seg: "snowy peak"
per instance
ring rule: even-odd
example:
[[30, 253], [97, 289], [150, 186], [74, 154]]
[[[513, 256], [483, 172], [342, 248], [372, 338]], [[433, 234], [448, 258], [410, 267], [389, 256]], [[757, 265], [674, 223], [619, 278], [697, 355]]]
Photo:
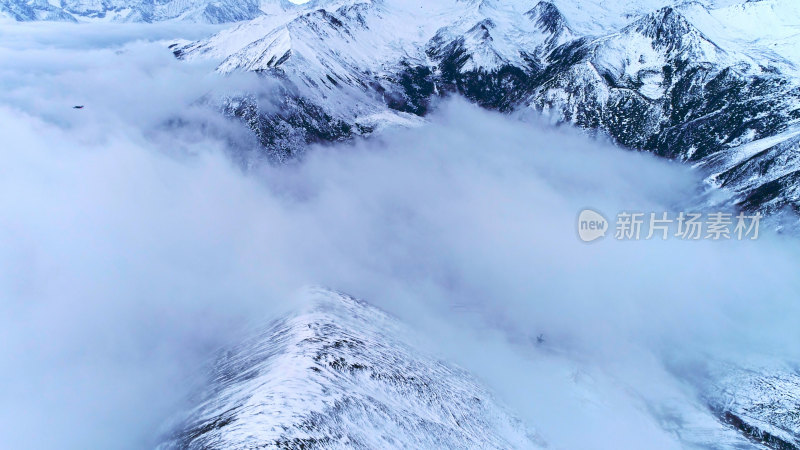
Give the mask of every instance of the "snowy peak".
[[558, 47], [577, 38], [574, 32], [571, 30], [565, 17], [555, 5], [546, 1], [542, 1], [524, 14], [535, 24], [538, 29], [539, 33], [544, 36], [543, 45], [538, 48], [536, 53], [541, 59]]
[[[751, 45], [723, 34], [715, 24], [723, 20], [742, 22], [741, 11], [755, 11], [759, 17], [774, 17], [763, 5], [791, 13], [790, 0], [766, 0], [734, 7], [728, 2], [683, 3], [679, 6], [663, 6], [673, 2], [656, 0], [645, 2], [656, 7], [601, 35], [579, 35], [572, 26], [577, 19], [567, 4], [557, 1], [433, 0], [424, 4], [397, 0], [343, 1], [291, 8], [220, 33], [212, 38], [174, 49], [181, 58], [214, 58], [220, 61], [219, 71], [252, 70], [271, 76], [287, 87], [291, 112], [265, 118], [252, 102], [239, 101], [229, 111], [253, 128], [265, 147], [293, 148], [311, 142], [368, 134], [390, 123], [419, 123], [434, 98], [456, 92], [484, 107], [502, 111], [529, 108], [545, 113], [553, 122], [567, 122], [611, 136], [619, 145], [685, 161], [698, 162], [717, 153], [782, 133], [800, 121], [800, 93], [795, 70], [775, 52], [765, 51], [763, 42]], [[768, 201], [773, 205], [798, 204], [794, 175], [777, 187], [754, 184], [728, 185], [743, 199], [751, 210]], [[778, 37], [792, 37], [789, 22], [777, 22]], [[781, 162], [781, 170], [762, 180], [796, 172]], [[717, 175], [733, 167], [714, 167]], [[790, 56], [789, 46], [775, 48]], [[299, 132], [276, 132], [292, 128]]]
[[275, 322], [256, 337], [221, 356], [210, 377], [212, 381], [205, 395], [160, 449], [319, 448], [495, 448], [539, 448], [544, 444], [538, 436], [500, 406], [490, 393], [463, 370], [448, 365], [409, 345], [407, 330], [394, 319], [377, 309], [347, 296], [323, 290], [313, 290], [306, 294], [308, 304], [299, 311]]
[[581, 53], [606, 80], [611, 88], [626, 88], [650, 100], [662, 100], [682, 75], [687, 74], [697, 68], [712, 72], [721, 71], [734, 66], [739, 70], [748, 71], [754, 66], [746, 55], [728, 53], [710, 40], [673, 7], [664, 7], [635, 21], [620, 31], [587, 43]]
[[541, 1], [524, 14], [529, 18], [536, 23], [540, 29], [553, 35], [558, 35], [565, 32], [569, 32], [566, 19], [561, 12], [553, 3], [545, 1]]
[[[460, 73], [477, 71], [492, 72], [509, 65], [525, 68], [532, 55], [539, 56], [574, 38], [564, 17], [552, 3], [542, 2], [526, 12], [514, 6], [491, 1], [440, 0], [418, 8], [392, 0], [332, 3], [317, 9], [305, 9], [302, 13], [285, 14], [282, 20], [257, 19], [252, 27], [245, 27], [234, 33], [222, 32], [223, 39], [213, 38], [178, 50], [183, 57], [191, 57], [198, 49], [211, 48], [210, 56], [220, 55], [226, 59], [220, 69], [225, 72], [240, 69], [259, 71], [272, 68], [285, 52], [275, 55], [276, 49], [286, 50], [274, 41], [277, 36], [282, 44], [291, 41], [291, 55], [311, 65], [302, 69], [321, 73], [324, 66], [326, 75], [343, 75], [348, 72], [352, 78], [353, 67], [365, 71], [375, 71], [386, 65], [396, 65], [405, 61], [423, 62], [429, 58]], [[228, 41], [240, 41], [242, 36], [251, 36], [250, 42], [233, 51], [225, 50]], [[288, 31], [289, 37], [283, 36], [287, 31], [276, 32], [283, 27]], [[260, 31], [260, 35], [252, 34], [254, 30]]]
[[558, 46], [574, 38], [565, 18], [553, 4], [548, 2], [540, 2], [532, 8], [526, 11], [494, 3], [483, 3], [471, 14], [467, 15], [473, 22], [463, 20], [459, 23], [440, 29], [429, 43], [427, 53], [433, 59], [451, 70], [459, 73], [480, 72], [494, 72], [511, 67], [527, 71], [545, 55]]
[[678, 11], [671, 7], [665, 7], [655, 12], [651, 13], [623, 29], [623, 34], [637, 33], [651, 40], [653, 48], [694, 62], [701, 58], [716, 60], [723, 51], [692, 24]]
[[452, 28], [446, 28], [439, 31], [430, 42], [427, 54], [441, 65], [450, 67], [454, 71], [461, 73], [475, 71], [491, 71], [508, 64], [518, 55], [518, 51], [513, 54], [504, 54], [503, 49], [496, 44], [501, 43], [492, 36], [497, 32], [497, 25], [490, 18], [484, 18], [470, 28], [461, 35]]
[[487, 18], [481, 21], [472, 28], [466, 32], [466, 36], [473, 38], [477, 42], [483, 42], [492, 40], [489, 30], [497, 28], [495, 24], [492, 20]]
[[[386, 57], [395, 58], [394, 54], [387, 54], [382, 51], [393, 42], [392, 30], [370, 29], [370, 22], [379, 20], [380, 6], [370, 2], [359, 2], [340, 6], [334, 10], [319, 9], [306, 12], [290, 18], [265, 35], [226, 57], [218, 67], [219, 72], [227, 73], [238, 70], [265, 71], [278, 71], [282, 79], [308, 97], [321, 100], [333, 95], [362, 95], [364, 72], [379, 70]], [[193, 49], [177, 49], [192, 58]]]
[[657, 42], [667, 43], [682, 39], [685, 36], [697, 31], [685, 17], [672, 7], [664, 7], [659, 10], [649, 14], [626, 28], [626, 30], [633, 29]]

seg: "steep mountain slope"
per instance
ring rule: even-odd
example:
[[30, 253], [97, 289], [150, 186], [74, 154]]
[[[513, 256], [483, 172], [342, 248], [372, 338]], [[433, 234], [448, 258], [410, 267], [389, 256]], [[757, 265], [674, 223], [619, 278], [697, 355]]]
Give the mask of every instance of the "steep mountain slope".
[[681, 9], [689, 19], [715, 41], [724, 46], [735, 46], [747, 52], [776, 63], [787, 62], [796, 67], [800, 66], [800, 48], [797, 44], [800, 37], [800, 30], [797, 19], [800, 15], [800, 3], [789, 0], [758, 0], [760, 1], [734, 2], [718, 8], [704, 8], [694, 3], [685, 4]]
[[244, 449], [249, 448], [414, 448], [538, 448], [544, 445], [539, 437], [497, 403], [489, 392], [465, 372], [423, 354], [405, 341], [403, 327], [392, 318], [372, 307], [343, 295], [321, 290], [310, 291], [311, 303], [301, 311], [273, 323], [259, 336], [222, 355], [214, 369], [210, 388], [174, 435], [158, 448]]
[[722, 49], [696, 28], [678, 11], [672, 8], [663, 8], [636, 21], [618, 33], [600, 39], [583, 40], [562, 48], [550, 58], [550, 65], [529, 100], [532, 106], [546, 110], [558, 118], [589, 128], [600, 128], [625, 146], [654, 152], [663, 156], [690, 161], [696, 161], [726, 148], [779, 133], [800, 116], [800, 93], [796, 80], [772, 66], [763, 66], [745, 54]]
[[746, 367], [716, 362], [699, 371], [702, 375], [694, 381], [699, 388], [703, 399], [720, 421], [737, 430], [752, 442], [772, 449], [791, 450], [800, 448], [800, 375], [796, 369], [780, 363], [771, 363]]
[[[552, 59], [549, 73], [530, 98], [531, 105], [555, 115], [557, 119], [571, 122], [587, 128], [603, 130], [621, 144], [631, 148], [650, 151], [665, 157], [695, 162], [714, 158], [716, 170], [727, 172], [735, 168], [721, 165], [718, 153], [732, 151], [738, 147], [780, 135], [793, 127], [800, 118], [800, 86], [795, 67], [789, 61], [765, 57], [760, 52], [746, 53], [738, 49], [724, 49], [711, 40], [676, 9], [664, 8], [635, 22], [618, 33], [599, 40], [587, 41], [561, 49]], [[746, 183], [741, 178], [727, 177], [724, 186], [739, 194], [735, 201], [746, 209], [773, 213], [786, 205], [797, 211], [798, 206], [791, 193], [793, 186], [788, 178], [779, 189], [767, 184], [798, 169], [774, 157], [769, 164], [773, 169]], [[763, 190], [773, 192], [768, 200]], [[781, 147], [770, 155], [776, 157]]]
[[[414, 124], [426, 113], [433, 98], [449, 92], [459, 92], [487, 107], [511, 111], [529, 90], [528, 86], [544, 55], [573, 37], [560, 13], [547, 2], [525, 10], [520, 2], [505, 3], [470, 0], [438, 0], [421, 5], [397, 0], [335, 2], [325, 8], [283, 16], [279, 19], [261, 18], [203, 41], [174, 48], [175, 55], [184, 59], [213, 58], [221, 60], [219, 71], [253, 70], [282, 83], [278, 93], [285, 99], [278, 108], [259, 105], [250, 98], [233, 99], [226, 111], [245, 120], [278, 160], [301, 152], [304, 143], [344, 139], [353, 135], [366, 134], [390, 123]], [[286, 129], [298, 129], [299, 123], [303, 137], [287, 136]], [[278, 111], [261, 115], [260, 110]]]
[[[487, 0], [436, 0], [422, 4], [395, 0], [344, 0], [256, 20], [203, 41], [173, 48], [177, 56], [187, 59], [216, 58], [221, 72], [252, 70], [280, 82], [281, 105], [266, 107], [252, 98], [230, 99], [224, 108], [227, 113], [245, 120], [274, 158], [281, 160], [301, 152], [305, 144], [367, 134], [389, 124], [416, 124], [415, 116], [424, 116], [434, 98], [456, 92], [483, 106], [505, 112], [529, 108], [543, 113], [556, 122], [567, 122], [609, 136], [620, 145], [714, 168], [709, 177], [732, 170], [718, 154], [786, 133], [800, 121], [800, 76], [787, 42], [797, 37], [790, 22], [778, 17], [796, 12], [789, 0], [765, 0], [761, 2], [708, 1], [666, 6], [633, 19], [603, 35], [582, 35], [554, 3]], [[791, 161], [772, 158], [769, 166], [780, 167], [744, 184], [739, 177], [725, 177], [724, 186], [735, 194], [734, 201], [746, 209], [773, 212], [788, 206], [798, 211]], [[722, 31], [740, 26], [742, 14], [761, 22], [768, 29], [774, 20], [777, 31], [736, 39]], [[645, 5], [620, 2], [607, 10], [630, 19], [630, 14]], [[572, 11], [579, 29], [591, 29], [584, 16]]]
[[788, 207], [795, 208], [800, 204], [800, 144], [800, 130], [795, 126], [780, 134], [757, 140], [713, 154], [701, 161], [699, 165], [712, 174], [708, 180], [715, 186], [730, 189], [737, 198], [737, 202], [747, 210], [760, 210], [770, 214]]

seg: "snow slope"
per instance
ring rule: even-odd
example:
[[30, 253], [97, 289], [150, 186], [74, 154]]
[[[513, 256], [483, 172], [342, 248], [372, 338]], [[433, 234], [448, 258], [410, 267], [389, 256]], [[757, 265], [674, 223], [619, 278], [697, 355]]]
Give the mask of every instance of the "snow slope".
[[299, 311], [273, 323], [258, 336], [223, 354], [214, 368], [209, 389], [174, 434], [161, 445], [159, 449], [182, 448], [226, 449], [267, 448], [457, 448], [464, 447], [493, 449], [540, 448], [545, 444], [537, 434], [513, 416], [482, 386], [465, 371], [442, 362], [409, 345], [403, 326], [379, 310], [347, 296], [323, 290], [313, 290], [308, 293], [309, 304]]

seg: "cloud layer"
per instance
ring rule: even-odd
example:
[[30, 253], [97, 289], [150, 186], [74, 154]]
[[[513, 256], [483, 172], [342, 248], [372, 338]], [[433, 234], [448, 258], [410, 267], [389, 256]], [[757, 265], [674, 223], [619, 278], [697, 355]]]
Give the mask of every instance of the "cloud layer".
[[[458, 100], [443, 103], [428, 125], [412, 130], [394, 130], [367, 141], [312, 150], [302, 162], [282, 167], [262, 165], [245, 172], [230, 157], [231, 152], [254, 151], [246, 130], [224, 120], [195, 100], [204, 96], [263, 87], [256, 77], [217, 78], [207, 66], [176, 61], [166, 48], [166, 38], [197, 37], [197, 30], [152, 26], [80, 27], [11, 25], [0, 37], [0, 249], [0, 290], [2, 294], [0, 412], [5, 442], [16, 448], [137, 448], [149, 445], [195, 381], [213, 350], [236, 340], [247, 328], [292, 307], [292, 293], [308, 283], [333, 287], [375, 303], [416, 326], [431, 349], [475, 372], [552, 441], [574, 447], [603, 441], [611, 448], [647, 440], [656, 448], [675, 444], [652, 418], [607, 381], [595, 381], [596, 391], [609, 393], [590, 407], [574, 395], [576, 370], [595, 370], [631, 387], [642, 397], [657, 402], [676, 392], [661, 365], [675, 358], [698, 360], [707, 355], [743, 363], [762, 357], [797, 360], [797, 242], [767, 233], [757, 242], [580, 242], [575, 231], [578, 211], [589, 206], [612, 216], [621, 210], [670, 211], [697, 208], [704, 199], [698, 178], [691, 170], [644, 155], [621, 151], [566, 129], [553, 129], [528, 118], [507, 117], [481, 111]], [[544, 349], [533, 344], [540, 334], [546, 337]]]

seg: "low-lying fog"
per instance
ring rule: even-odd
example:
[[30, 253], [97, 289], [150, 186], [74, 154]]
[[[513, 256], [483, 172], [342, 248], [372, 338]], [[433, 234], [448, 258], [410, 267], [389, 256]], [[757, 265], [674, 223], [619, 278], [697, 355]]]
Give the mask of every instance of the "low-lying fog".
[[212, 74], [213, 65], [176, 61], [166, 48], [168, 38], [197, 38], [211, 32], [212, 27], [4, 24], [0, 35], [0, 437], [6, 448], [139, 448], [151, 445], [215, 350], [236, 340], [243, 330], [292, 307], [295, 291], [310, 284], [328, 286], [374, 303], [416, 327], [433, 352], [472, 371], [555, 446], [569, 448], [671, 447], [678, 444], [652, 414], [653, 406], [671, 401], [690, 402], [694, 395], [664, 367], [681, 367], [687, 380], [702, 362], [717, 359], [744, 364], [765, 360], [796, 361], [800, 347], [798, 304], [800, 259], [797, 242], [762, 229], [759, 241], [614, 241], [613, 236], [589, 245], [577, 239], [576, 218], [588, 206], [614, 218], [618, 211], [673, 212], [697, 208], [702, 188], [697, 174], [684, 167], [593, 141], [574, 131], [481, 111], [457, 99], [443, 103], [424, 127], [389, 132], [365, 142], [311, 150], [300, 163], [279, 167], [261, 165], [244, 172], [225, 147], [233, 140], [242, 148], [252, 145], [245, 129], [223, 120], [195, 101], [203, 96], [256, 89], [264, 82], [249, 74], [224, 79]]

